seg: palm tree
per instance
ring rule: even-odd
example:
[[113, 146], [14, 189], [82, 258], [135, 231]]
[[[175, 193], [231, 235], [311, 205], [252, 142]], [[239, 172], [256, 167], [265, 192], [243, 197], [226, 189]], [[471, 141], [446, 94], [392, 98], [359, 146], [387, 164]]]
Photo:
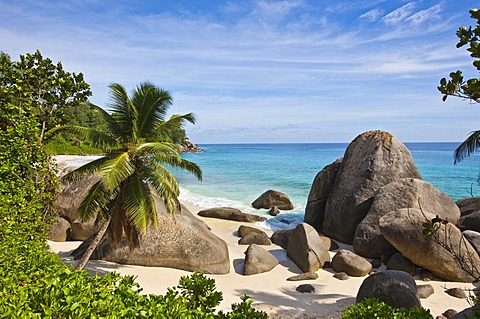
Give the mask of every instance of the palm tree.
[[466, 140], [461, 143], [456, 149], [454, 153], [454, 162], [455, 164], [461, 161], [465, 158], [468, 157], [473, 154], [478, 150], [480, 149], [480, 130], [478, 130], [470, 133]]
[[109, 107], [112, 114], [102, 111], [108, 125], [108, 133], [102, 133], [90, 128], [74, 126], [64, 127], [57, 130], [73, 132], [92, 142], [95, 146], [106, 150], [106, 156], [87, 164], [64, 176], [68, 180], [76, 180], [86, 175], [98, 174], [100, 178], [91, 188], [79, 208], [79, 213], [83, 221], [95, 216], [104, 223], [77, 265], [77, 269], [83, 268], [100, 241], [106, 233], [113, 242], [118, 244], [123, 237], [127, 238], [129, 245], [138, 246], [140, 237], [151, 223], [158, 228], [157, 213], [153, 197], [156, 193], [162, 199], [168, 212], [172, 213], [180, 206], [178, 198], [179, 192], [178, 183], [167, 167], [179, 168], [191, 172], [201, 181], [202, 171], [196, 164], [181, 158], [175, 145], [165, 141], [173, 128], [181, 127], [186, 121], [195, 123], [194, 114], [173, 115], [166, 121], [166, 112], [173, 102], [169, 93], [149, 83], [141, 83], [129, 96], [124, 87], [119, 84], [110, 84], [111, 94]]

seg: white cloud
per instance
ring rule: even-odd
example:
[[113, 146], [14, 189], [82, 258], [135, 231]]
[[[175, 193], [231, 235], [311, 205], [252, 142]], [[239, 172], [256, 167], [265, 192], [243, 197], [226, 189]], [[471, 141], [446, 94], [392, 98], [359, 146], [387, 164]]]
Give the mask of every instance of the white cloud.
[[443, 5], [439, 4], [424, 10], [420, 11], [407, 18], [408, 19], [405, 20], [410, 22], [414, 25], [419, 25], [427, 21], [433, 21], [431, 20], [437, 21], [441, 19], [440, 15], [439, 15], [442, 11], [442, 6]]
[[360, 16], [359, 17], [360, 20], [364, 20], [368, 22], [376, 22], [383, 14], [384, 13], [383, 10], [379, 9], [373, 9], [365, 13]]
[[403, 21], [412, 14], [413, 10], [416, 6], [415, 2], [410, 2], [384, 16], [383, 21], [388, 25], [396, 25], [402, 22]]

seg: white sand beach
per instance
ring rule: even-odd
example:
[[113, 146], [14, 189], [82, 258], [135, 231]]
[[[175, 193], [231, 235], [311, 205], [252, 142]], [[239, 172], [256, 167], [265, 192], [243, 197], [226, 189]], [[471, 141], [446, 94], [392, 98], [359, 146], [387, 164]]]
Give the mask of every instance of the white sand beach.
[[[254, 300], [254, 306], [271, 314], [278, 314], [280, 318], [340, 318], [342, 309], [355, 303], [355, 298], [359, 287], [366, 277], [352, 277], [344, 282], [334, 278], [332, 269], [318, 269], [318, 279], [298, 282], [286, 281], [287, 278], [301, 273], [300, 269], [286, 256], [286, 251], [277, 245], [263, 246], [269, 251], [280, 261], [280, 265], [276, 266], [271, 272], [249, 276], [242, 275], [245, 246], [237, 244], [238, 238], [235, 233], [242, 223], [208, 218], [200, 218], [206, 222], [215, 234], [228, 243], [231, 265], [230, 273], [225, 275], [208, 275], [215, 279], [218, 290], [222, 291], [224, 299], [218, 308], [228, 310], [232, 303], [239, 302], [242, 295], [247, 294]], [[135, 275], [144, 293], [151, 293], [164, 294], [168, 287], [175, 287], [180, 276], [189, 275], [190, 272], [169, 268], [147, 267], [124, 265], [101, 261], [89, 261], [86, 267], [91, 273], [102, 273], [114, 271], [127, 275]], [[453, 297], [445, 293], [444, 289], [457, 287], [471, 289], [475, 286], [471, 284], [436, 281], [424, 282], [417, 279], [417, 284], [430, 284], [434, 287], [435, 293], [427, 299], [421, 299], [422, 306], [430, 310], [434, 317], [449, 309], [460, 311], [470, 306], [467, 300]], [[52, 251], [59, 254], [66, 263], [75, 263], [69, 255], [81, 242], [49, 242]], [[315, 288], [315, 293], [300, 293], [295, 290], [297, 286], [306, 283], [312, 284]], [[201, 208], [184, 203], [195, 215]], [[342, 244], [341, 248], [352, 248]], [[332, 257], [336, 252], [331, 252]], [[270, 236], [271, 232], [266, 231]]]

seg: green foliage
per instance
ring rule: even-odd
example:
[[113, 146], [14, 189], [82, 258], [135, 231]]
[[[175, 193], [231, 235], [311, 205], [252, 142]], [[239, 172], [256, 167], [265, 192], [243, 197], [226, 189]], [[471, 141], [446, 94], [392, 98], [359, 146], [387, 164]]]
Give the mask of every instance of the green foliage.
[[84, 80], [82, 73], [77, 74], [64, 71], [61, 61], [55, 64], [48, 58], [44, 58], [38, 50], [32, 54], [20, 55], [20, 61], [11, 61], [9, 56], [5, 54], [0, 54], [0, 89], [9, 91], [9, 102], [23, 108], [24, 103], [30, 105], [32, 111], [40, 125], [40, 131], [38, 135], [40, 142], [43, 142], [46, 137], [46, 133], [54, 127], [65, 123], [66, 115], [67, 110], [76, 107], [81, 103], [86, 101], [87, 97], [91, 95], [90, 87]]
[[[468, 99], [475, 102], [480, 103], [480, 78], [473, 78], [466, 80], [464, 79], [462, 71], [458, 70], [458, 71], [449, 73], [450, 79], [442, 78], [440, 81], [440, 85], [438, 89], [443, 95], [444, 102], [449, 96], [453, 96]], [[480, 45], [479, 41], [480, 33], [480, 11], [477, 9], [470, 9], [471, 18], [475, 19], [477, 24], [475, 28], [471, 26], [467, 28], [463, 26], [459, 28], [456, 34], [459, 39], [457, 45], [457, 49], [468, 45], [467, 50], [473, 59], [473, 66], [480, 72]]]
[[232, 319], [267, 319], [268, 317], [265, 312], [255, 310], [251, 305], [252, 301], [247, 295], [241, 296], [241, 302], [237, 304], [232, 304], [232, 310], [230, 313], [226, 313], [220, 312], [218, 317], [221, 319], [231, 318]]
[[352, 305], [346, 308], [342, 312], [342, 319], [372, 319], [376, 318], [381, 319], [433, 319], [430, 311], [423, 308], [412, 308], [408, 309], [402, 308], [395, 308], [388, 305], [375, 299], [365, 299], [356, 305]]
[[48, 154], [53, 155], [82, 155], [103, 154], [103, 151], [100, 149], [92, 146], [91, 143], [84, 141], [78, 141], [75, 143], [62, 136], [56, 136], [45, 145], [45, 149]]
[[[47, 135], [48, 142], [45, 146], [47, 153], [52, 155], [61, 154], [82, 155], [101, 154], [104, 152], [100, 148], [94, 147], [92, 143], [85, 141], [77, 135], [68, 132], [58, 133], [57, 134], [53, 128]], [[108, 125], [104, 117], [104, 111], [98, 107], [90, 103], [81, 103], [77, 106], [64, 109], [64, 117], [65, 125], [86, 127], [100, 132], [107, 133]]]
[[215, 291], [215, 281], [201, 274], [195, 273], [188, 277], [184, 276], [180, 278], [179, 283], [177, 287], [180, 291], [180, 295], [187, 301], [187, 309], [197, 309], [206, 312], [212, 312], [223, 298], [222, 293]]

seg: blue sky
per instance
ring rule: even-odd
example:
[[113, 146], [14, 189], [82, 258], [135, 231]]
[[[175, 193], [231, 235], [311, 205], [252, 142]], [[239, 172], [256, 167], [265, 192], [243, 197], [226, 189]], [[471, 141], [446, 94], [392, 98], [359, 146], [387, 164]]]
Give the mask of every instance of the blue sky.
[[363, 131], [377, 129], [388, 130], [403, 141], [462, 141], [470, 131], [480, 128], [480, 107], [454, 98], [442, 102], [436, 87], [441, 77], [460, 68], [468, 76], [477, 78], [466, 50], [454, 48], [457, 41], [455, 33], [459, 26], [474, 24], [467, 11], [475, 5], [474, 1], [392, 0], [349, 1], [305, 0], [268, 1], [264, 0], [229, 1], [212, 0], [142, 1], [78, 0], [72, 1], [0, 0], [0, 49], [16, 60], [20, 54], [40, 49], [43, 55], [62, 62], [67, 71], [83, 72], [93, 91], [92, 102], [102, 106], [108, 105], [108, 84], [117, 82], [130, 89], [140, 82], [148, 80], [170, 91], [174, 98], [173, 113], [194, 112], [198, 118], [198, 125], [186, 127], [191, 139], [198, 143], [299, 142], [348, 142]]

